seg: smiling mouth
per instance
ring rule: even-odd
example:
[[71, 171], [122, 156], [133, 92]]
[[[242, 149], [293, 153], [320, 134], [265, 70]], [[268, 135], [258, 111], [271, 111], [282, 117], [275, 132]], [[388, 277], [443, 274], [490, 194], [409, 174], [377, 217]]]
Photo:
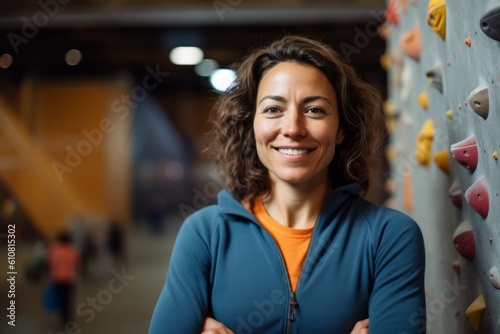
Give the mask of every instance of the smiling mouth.
[[296, 149], [282, 148], [278, 148], [278, 151], [283, 154], [288, 155], [292, 155], [290, 156], [297, 155], [301, 155], [306, 154], [313, 151], [313, 149]]

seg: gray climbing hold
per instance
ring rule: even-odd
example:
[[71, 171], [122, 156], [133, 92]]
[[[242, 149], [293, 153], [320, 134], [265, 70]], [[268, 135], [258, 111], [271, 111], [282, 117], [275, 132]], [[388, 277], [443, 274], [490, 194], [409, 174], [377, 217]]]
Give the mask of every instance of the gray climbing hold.
[[490, 279], [491, 283], [496, 289], [500, 289], [500, 277], [498, 271], [496, 267], [492, 267], [489, 272]]
[[479, 86], [470, 93], [468, 98], [469, 104], [474, 111], [480, 116], [485, 119], [488, 117], [489, 111], [489, 99], [488, 88], [484, 86]]
[[430, 86], [436, 89], [441, 93], [443, 92], [443, 88], [442, 69], [442, 65], [438, 65], [426, 73]]
[[480, 26], [484, 34], [493, 40], [500, 41], [500, 4], [488, 11], [481, 17], [480, 22]]

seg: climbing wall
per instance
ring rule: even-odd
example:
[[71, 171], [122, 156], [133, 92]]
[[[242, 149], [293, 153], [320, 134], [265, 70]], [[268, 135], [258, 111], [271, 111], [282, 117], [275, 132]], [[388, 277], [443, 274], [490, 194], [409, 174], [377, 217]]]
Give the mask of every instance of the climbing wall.
[[424, 235], [427, 261], [426, 276], [427, 323], [418, 323], [418, 314], [409, 319], [429, 333], [500, 333], [500, 163], [497, 159], [500, 151], [500, 2], [493, 0], [472, 1], [468, 0], [388, 0], [385, 15], [386, 21], [379, 29], [380, 35], [387, 39], [387, 51], [380, 62], [387, 69], [389, 81], [389, 97], [385, 107], [390, 119], [391, 141], [387, 151], [391, 164], [391, 171], [388, 175], [388, 187], [394, 194], [387, 204], [406, 212], [418, 222]]

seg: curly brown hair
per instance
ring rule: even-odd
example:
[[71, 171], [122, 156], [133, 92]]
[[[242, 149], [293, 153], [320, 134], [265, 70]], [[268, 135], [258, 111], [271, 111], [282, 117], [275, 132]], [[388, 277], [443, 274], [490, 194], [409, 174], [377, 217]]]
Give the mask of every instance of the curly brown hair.
[[258, 49], [230, 67], [236, 71], [236, 79], [229, 89], [220, 95], [214, 106], [210, 119], [213, 126], [209, 134], [209, 150], [213, 152], [216, 163], [231, 193], [239, 200], [246, 199], [252, 200], [260, 194], [269, 190], [270, 185], [268, 171], [260, 161], [257, 154], [253, 128], [258, 86], [264, 73], [277, 64], [283, 62], [294, 62], [312, 65], [320, 70], [326, 75], [337, 94], [340, 126], [345, 132], [343, 143], [337, 146], [335, 156], [329, 166], [330, 181], [333, 188], [352, 182], [358, 182], [366, 192], [369, 186], [371, 173], [376, 169], [378, 159], [377, 155], [378, 149], [386, 132], [382, 99], [376, 89], [362, 80], [354, 69], [335, 51], [323, 42], [300, 36], [285, 36], [266, 47]]

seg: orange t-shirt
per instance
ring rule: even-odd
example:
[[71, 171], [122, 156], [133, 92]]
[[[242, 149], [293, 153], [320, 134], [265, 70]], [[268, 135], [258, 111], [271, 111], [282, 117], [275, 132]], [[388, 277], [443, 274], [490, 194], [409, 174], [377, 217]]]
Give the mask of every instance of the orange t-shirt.
[[76, 281], [80, 261], [79, 258], [79, 254], [73, 246], [69, 245], [56, 244], [50, 248], [47, 259], [49, 264], [51, 274], [50, 275], [53, 281], [57, 283], [72, 283]]
[[276, 242], [280, 250], [284, 260], [291, 286], [292, 291], [295, 291], [296, 289], [302, 266], [306, 256], [313, 229], [312, 227], [307, 229], [296, 229], [284, 226], [273, 219], [267, 212], [262, 201], [262, 197], [258, 197], [253, 204], [252, 211], [255, 216], [264, 228], [269, 232]]

